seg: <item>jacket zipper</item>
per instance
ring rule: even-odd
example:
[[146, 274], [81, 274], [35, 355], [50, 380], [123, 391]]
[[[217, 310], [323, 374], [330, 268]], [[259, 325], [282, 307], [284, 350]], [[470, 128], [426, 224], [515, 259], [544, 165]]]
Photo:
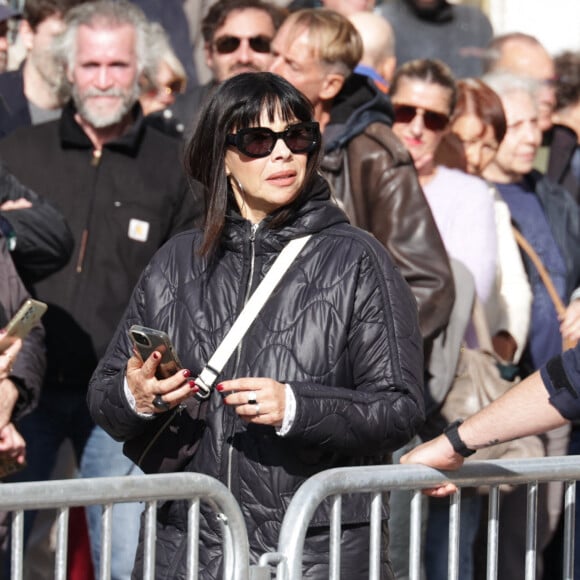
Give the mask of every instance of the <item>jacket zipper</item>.
[[[89, 231], [90, 213], [91, 215], [94, 201], [94, 191], [93, 194], [93, 198], [91, 201], [89, 213], [87, 219], [87, 224], [83, 230], [81, 238], [79, 253], [77, 261], [76, 270], [77, 273], [81, 273], [83, 269], [83, 265], [88, 241]], [[91, 161], [91, 166], [97, 168], [100, 162], [102, 154], [102, 149], [94, 149]]]
[[[255, 262], [255, 242], [256, 234], [259, 224], [252, 224], [249, 238], [250, 242], [250, 270], [242, 308], [244, 306], [245, 306], [250, 296], [253, 281]], [[228, 489], [231, 490], [233, 453], [233, 439], [235, 432], [235, 420], [232, 425], [232, 428], [228, 450], [227, 471], [226, 479]], [[241, 346], [241, 342], [236, 349], [236, 356], [234, 368], [236, 372], [240, 363]]]

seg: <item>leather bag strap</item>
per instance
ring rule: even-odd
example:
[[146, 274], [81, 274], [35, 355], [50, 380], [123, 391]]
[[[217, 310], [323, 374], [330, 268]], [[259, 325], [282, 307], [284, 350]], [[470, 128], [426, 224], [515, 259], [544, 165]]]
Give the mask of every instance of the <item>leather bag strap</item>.
[[514, 236], [519, 246], [528, 256], [536, 268], [549, 294], [559, 317], [565, 313], [566, 308], [557, 292], [550, 276], [539, 256], [520, 231], [516, 228], [512, 227]]
[[[515, 239], [519, 246], [528, 256], [534, 264], [547, 290], [556, 310], [558, 317], [561, 318], [565, 315], [566, 307], [562, 301], [556, 290], [552, 280], [548, 272], [537, 253], [518, 229], [512, 226]], [[563, 351], [576, 347], [577, 341], [563, 338], [562, 345]]]

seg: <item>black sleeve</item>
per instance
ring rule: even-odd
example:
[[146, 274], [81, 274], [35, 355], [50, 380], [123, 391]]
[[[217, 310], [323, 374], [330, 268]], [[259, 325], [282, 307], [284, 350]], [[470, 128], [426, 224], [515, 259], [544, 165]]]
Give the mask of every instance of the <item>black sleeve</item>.
[[12, 258], [23, 282], [27, 285], [37, 282], [63, 267], [68, 261], [73, 251], [74, 241], [72, 234], [62, 214], [47, 200], [26, 187], [0, 165], [0, 205], [8, 200], [27, 199], [32, 204], [30, 208], [0, 211], [0, 217], [11, 226], [15, 245], [12, 251]]

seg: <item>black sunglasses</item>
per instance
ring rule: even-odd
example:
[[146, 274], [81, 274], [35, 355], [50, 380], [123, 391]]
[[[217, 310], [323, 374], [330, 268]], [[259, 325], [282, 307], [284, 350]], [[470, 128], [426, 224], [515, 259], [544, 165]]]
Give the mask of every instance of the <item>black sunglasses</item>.
[[[419, 107], [423, 110], [423, 119], [426, 128], [432, 131], [439, 131], [444, 129], [449, 123], [449, 117], [444, 114]], [[394, 121], [400, 123], [409, 123], [416, 117], [418, 107], [409, 105], [404, 105], [394, 104]]]
[[[240, 45], [243, 38], [227, 35], [229, 36], [221, 36], [214, 41], [214, 46], [217, 52], [221, 54], [230, 54], [237, 50]], [[259, 35], [253, 37], [247, 38], [250, 47], [254, 52], [261, 53], [269, 53], [271, 49], [271, 43], [272, 39], [263, 35]]]
[[295, 154], [304, 153], [310, 153], [320, 141], [320, 134], [318, 122], [303, 122], [291, 125], [281, 132], [275, 132], [268, 128], [262, 127], [253, 127], [239, 130], [234, 134], [227, 135], [226, 140], [227, 144], [234, 147], [247, 157], [256, 158], [262, 158], [271, 154], [278, 140], [282, 139], [290, 151]]

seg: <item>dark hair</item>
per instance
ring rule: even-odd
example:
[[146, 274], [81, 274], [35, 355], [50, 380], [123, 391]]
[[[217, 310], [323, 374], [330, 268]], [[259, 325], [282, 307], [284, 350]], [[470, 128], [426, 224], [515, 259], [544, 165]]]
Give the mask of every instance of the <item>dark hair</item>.
[[212, 43], [216, 30], [222, 26], [231, 12], [238, 10], [251, 9], [256, 9], [264, 11], [270, 16], [275, 30], [278, 30], [288, 13], [288, 11], [277, 6], [272, 3], [261, 0], [218, 0], [209, 9], [202, 21], [201, 30], [205, 43]]
[[89, 0], [26, 0], [23, 10], [23, 17], [28, 23], [33, 31], [44, 21], [53, 16], [58, 16], [64, 18], [69, 9], [75, 6], [88, 1]]
[[457, 87], [455, 79], [449, 67], [440, 60], [432, 59], [416, 59], [405, 63], [398, 68], [393, 77], [389, 92], [392, 95], [396, 94], [400, 82], [402, 78], [406, 78], [418, 80], [442, 86], [450, 91], [449, 110], [450, 115], [453, 113], [457, 99]]
[[507, 124], [504, 111], [500, 97], [486, 84], [482, 80], [475, 78], [462, 79], [457, 82], [458, 96], [453, 117], [451, 122], [460, 117], [466, 115], [474, 115], [482, 121], [485, 126], [491, 126], [498, 144], [500, 144], [504, 137], [507, 129]]
[[567, 51], [555, 57], [554, 61], [557, 79], [556, 84], [556, 110], [562, 109], [580, 102], [580, 52], [575, 52]]
[[[313, 121], [313, 111], [310, 102], [286, 80], [279, 76], [268, 72], [254, 73], [241, 73], [223, 82], [204, 106], [199, 116], [200, 120], [187, 147], [185, 164], [189, 175], [205, 187], [205, 230], [201, 254], [209, 253], [217, 247], [225, 222], [226, 213], [233, 197], [226, 175], [225, 165], [226, 137], [234, 131], [257, 125], [264, 112], [272, 122], [279, 113], [284, 121]], [[318, 170], [320, 141], [308, 157], [306, 173], [302, 191], [293, 203], [276, 211], [269, 222], [271, 228], [279, 227], [285, 223], [302, 200], [304, 192], [308, 190]]]

